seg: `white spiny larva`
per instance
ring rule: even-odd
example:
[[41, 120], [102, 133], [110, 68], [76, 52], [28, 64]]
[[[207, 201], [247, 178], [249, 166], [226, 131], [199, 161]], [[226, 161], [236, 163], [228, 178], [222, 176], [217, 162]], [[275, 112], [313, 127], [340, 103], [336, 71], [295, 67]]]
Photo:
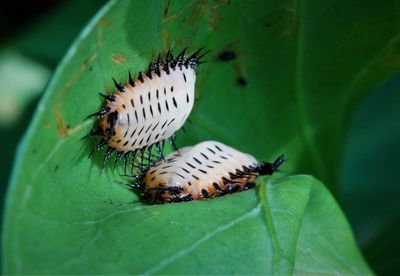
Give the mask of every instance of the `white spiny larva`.
[[258, 162], [255, 158], [216, 141], [207, 141], [198, 144], [192, 147], [187, 147], [180, 149], [179, 153], [175, 152], [162, 159], [152, 167], [145, 171], [137, 183], [132, 184], [131, 188], [141, 191], [145, 199], [155, 203], [179, 202], [209, 198], [220, 196], [253, 188], [256, 178], [261, 175], [270, 175], [277, 170], [284, 160], [283, 154], [272, 163], [262, 162]]
[[158, 153], [162, 155], [165, 139], [170, 139], [176, 150], [174, 135], [176, 131], [182, 127], [190, 113], [194, 104], [196, 75], [195, 70], [201, 59], [206, 53], [200, 54], [201, 49], [187, 58], [184, 50], [175, 58], [169, 50], [163, 61], [160, 55], [156, 62], [150, 64], [145, 74], [139, 73], [137, 78], [133, 80], [129, 72], [128, 82], [123, 85], [113, 80], [117, 90], [113, 95], [102, 95], [106, 100], [106, 104], [99, 112], [89, 115], [89, 117], [96, 116], [100, 117], [99, 124], [86, 136], [102, 136], [101, 140], [94, 148], [90, 154], [102, 148], [107, 147], [103, 161], [103, 166], [113, 152], [116, 152], [114, 168], [123, 155], [125, 160], [125, 168], [130, 155], [134, 161], [137, 152], [141, 154], [140, 168], [143, 169], [143, 161], [146, 150], [150, 156], [154, 144], [158, 149]]

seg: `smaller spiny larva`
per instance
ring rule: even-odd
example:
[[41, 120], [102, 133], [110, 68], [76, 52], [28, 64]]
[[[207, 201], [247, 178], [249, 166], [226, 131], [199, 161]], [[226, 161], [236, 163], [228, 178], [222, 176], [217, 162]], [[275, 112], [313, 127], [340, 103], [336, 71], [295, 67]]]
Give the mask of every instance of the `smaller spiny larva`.
[[169, 139], [176, 150], [174, 133], [183, 126], [193, 107], [195, 95], [196, 68], [201, 63], [201, 59], [207, 52], [201, 54], [202, 48], [188, 57], [185, 56], [185, 49], [175, 58], [169, 50], [163, 60], [160, 54], [157, 61], [150, 63], [144, 75], [140, 72], [134, 80], [129, 73], [128, 82], [122, 85], [113, 79], [116, 89], [114, 94], [107, 95], [99, 94], [107, 100], [105, 106], [99, 111], [87, 117], [99, 116], [99, 122], [86, 137], [99, 135], [101, 139], [91, 152], [89, 157], [96, 151], [106, 147], [102, 167], [112, 154], [116, 151], [114, 169], [123, 156], [126, 168], [129, 157], [133, 160], [132, 167], [133, 169], [136, 155], [138, 152], [141, 161], [138, 167], [142, 170], [146, 151], [150, 159], [153, 146], [157, 147], [159, 156], [162, 155], [165, 140]]
[[142, 193], [144, 199], [156, 204], [197, 200], [216, 197], [253, 188], [256, 178], [261, 175], [270, 175], [277, 170], [284, 161], [283, 154], [272, 163], [264, 162], [258, 162], [255, 158], [216, 141], [207, 141], [198, 144], [192, 147], [187, 147], [180, 149], [180, 153], [175, 152], [162, 159], [152, 167], [148, 168], [136, 182], [130, 185], [131, 189], [138, 190]]

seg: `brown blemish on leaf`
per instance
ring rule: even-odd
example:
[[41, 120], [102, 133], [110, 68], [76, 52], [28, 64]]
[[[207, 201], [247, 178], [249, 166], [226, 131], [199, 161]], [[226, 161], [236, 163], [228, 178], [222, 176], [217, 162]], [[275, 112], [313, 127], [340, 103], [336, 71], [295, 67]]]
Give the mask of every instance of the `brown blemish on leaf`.
[[99, 21], [99, 25], [104, 26], [112, 26], [113, 23], [112, 20], [105, 17], [102, 17]]
[[164, 49], [168, 49], [169, 45], [170, 45], [168, 41], [169, 41], [169, 33], [166, 31], [162, 31], [162, 37], [164, 48]]
[[70, 87], [77, 82], [77, 81], [81, 75], [89, 65], [90, 64], [98, 57], [98, 53], [96, 53], [94, 54], [83, 62], [80, 66], [79, 69], [71, 78], [65, 85], [61, 92], [61, 97], [65, 96], [67, 93]]
[[292, 7], [283, 7], [277, 11], [273, 14], [272, 14], [270, 19], [267, 20], [264, 24], [264, 26], [277, 36], [281, 38], [285, 38], [291, 35], [295, 29], [296, 28], [297, 20], [296, 12], [294, 8]]
[[177, 19], [183, 12], [189, 8], [195, 3], [198, 1], [193, 1], [191, 2], [187, 5], [179, 10], [179, 11], [172, 15], [168, 17], [165, 17], [163, 21], [165, 23], [169, 21]]
[[[57, 128], [58, 135], [60, 138], [64, 138], [68, 136], [72, 135], [84, 128], [85, 124], [80, 124], [72, 128], [71, 127], [69, 124], [66, 124], [64, 119], [63, 116], [58, 108], [54, 108], [53, 111], [53, 113], [55, 117]], [[48, 123], [46, 123], [45, 128], [47, 124], [48, 124], [50, 128], [50, 124]]]
[[295, 28], [296, 23], [297, 19], [295, 10], [292, 8], [285, 8], [284, 18], [285, 22], [285, 25], [280, 34], [282, 37], [286, 37], [291, 35], [291, 34]]
[[97, 24], [96, 41], [96, 45], [99, 51], [102, 46], [103, 42], [103, 38], [104, 28], [112, 26], [113, 22], [109, 19], [104, 17], [100, 19], [98, 25]]
[[196, 3], [198, 3], [192, 10], [191, 15], [184, 19], [184, 23], [188, 25], [197, 25], [198, 21], [202, 20], [202, 18], [206, 18], [209, 30], [214, 30], [218, 24], [219, 21], [223, 19], [223, 16], [220, 15], [219, 10], [220, 8], [229, 4], [229, 1], [225, 0], [221, 0], [212, 5], [206, 0], [203, 0]]
[[57, 126], [58, 136], [62, 138], [66, 137], [68, 134], [68, 129], [66, 126], [65, 122], [61, 113], [58, 108], [54, 108], [53, 110], [53, 114], [54, 114]]
[[118, 64], [121, 64], [122, 65], [126, 63], [127, 59], [127, 57], [122, 55], [123, 54], [112, 54], [111, 57], [112, 61]]
[[[60, 98], [57, 105], [56, 109], [57, 109], [64, 105], [64, 98], [67, 94], [70, 88], [78, 81], [82, 74], [98, 56], [97, 52], [90, 57], [83, 61], [78, 70], [74, 73], [70, 79], [64, 86], [60, 93]], [[70, 133], [74, 131], [74, 129], [70, 129], [69, 131]], [[64, 128], [68, 129], [66, 126]], [[64, 132], [65, 131], [61, 132], [64, 133]]]

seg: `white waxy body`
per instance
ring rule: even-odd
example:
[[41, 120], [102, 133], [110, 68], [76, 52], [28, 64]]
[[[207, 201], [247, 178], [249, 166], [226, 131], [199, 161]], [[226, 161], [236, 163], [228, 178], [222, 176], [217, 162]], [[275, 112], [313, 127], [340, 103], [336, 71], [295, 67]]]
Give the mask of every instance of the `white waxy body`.
[[118, 118], [115, 127], [115, 133], [108, 142], [109, 146], [115, 148], [119, 151], [128, 152], [147, 147], [158, 142], [169, 138], [179, 129], [183, 126], [193, 107], [194, 101], [194, 92], [196, 76], [193, 68], [182, 66], [183, 67], [176, 66], [175, 70], [171, 68], [168, 75], [164, 70], [160, 70], [160, 77], [153, 71], [150, 78], [143, 74], [144, 83], [136, 79], [134, 88], [128, 84], [125, 87], [125, 91], [115, 93], [116, 100], [107, 104], [111, 108], [111, 112], [118, 111]]
[[[195, 199], [199, 199], [203, 198], [205, 194], [210, 197], [218, 195], [219, 186], [223, 190], [227, 188], [224, 179], [232, 180], [231, 174], [236, 174], [238, 170], [243, 172], [244, 168], [254, 168], [258, 166], [258, 161], [252, 156], [236, 150], [219, 142], [213, 141], [207, 141], [198, 144], [192, 147], [187, 147], [180, 149], [180, 154], [176, 152], [169, 155], [155, 166], [150, 168], [145, 174], [143, 179], [145, 184], [144, 189], [152, 192], [153, 197], [157, 186], [168, 187], [177, 187], [182, 188], [182, 196], [190, 195]], [[235, 184], [241, 186], [240, 190], [244, 190], [244, 184], [255, 181], [258, 173], [254, 173], [239, 177], [234, 178]], [[170, 201], [171, 194], [166, 194], [163, 198], [164, 201]]]

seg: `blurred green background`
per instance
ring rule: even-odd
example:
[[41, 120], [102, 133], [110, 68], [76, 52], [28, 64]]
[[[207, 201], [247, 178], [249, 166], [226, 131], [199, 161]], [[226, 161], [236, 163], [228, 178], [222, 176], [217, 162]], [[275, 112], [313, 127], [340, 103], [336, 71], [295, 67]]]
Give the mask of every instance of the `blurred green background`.
[[[348, 138], [340, 173], [339, 186], [336, 196], [351, 224], [358, 242], [370, 266], [379, 274], [393, 274], [400, 270], [400, 237], [398, 229], [400, 225], [400, 174], [397, 166], [400, 153], [400, 92], [400, 76], [396, 75], [385, 81], [355, 110], [348, 134]], [[16, 2], [7, 0], [2, 3], [0, 22], [1, 41], [0, 56], [0, 145], [1, 159], [0, 168], [1, 198], [4, 198], [17, 147], [20, 140], [30, 122], [35, 107], [53, 71], [79, 32], [106, 1], [51, 1], [27, 2], [22, 9]]]

